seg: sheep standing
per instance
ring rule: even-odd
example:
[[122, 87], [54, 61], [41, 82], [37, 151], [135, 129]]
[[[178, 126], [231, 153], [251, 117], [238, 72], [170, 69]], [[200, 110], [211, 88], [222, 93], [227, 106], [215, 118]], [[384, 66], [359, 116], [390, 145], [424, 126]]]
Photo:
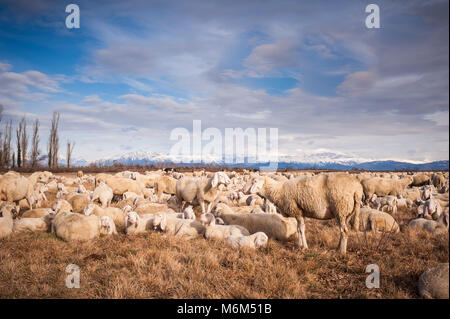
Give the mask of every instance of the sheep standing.
[[366, 204], [368, 204], [374, 193], [378, 196], [385, 196], [389, 195], [398, 196], [402, 195], [405, 189], [408, 185], [412, 183], [412, 179], [410, 176], [397, 180], [382, 178], [370, 178], [362, 180], [361, 183], [366, 199]]
[[107, 185], [105, 183], [101, 182], [94, 190], [93, 194], [92, 199], [93, 202], [97, 200], [101, 203], [103, 209], [104, 208], [110, 205], [113, 198], [113, 192], [111, 188]]
[[176, 189], [177, 179], [173, 178], [169, 176], [161, 176], [156, 180], [154, 185], [155, 191], [158, 201], [161, 201], [163, 193], [173, 195], [177, 194], [176, 193]]
[[[363, 189], [360, 182], [355, 178], [348, 174], [344, 173], [336, 173], [327, 175], [323, 174], [311, 177], [302, 177], [283, 182], [279, 182], [267, 177], [258, 177], [254, 178], [248, 183], [244, 189], [244, 193], [256, 193], [268, 199], [276, 205], [279, 212], [285, 216], [294, 217], [297, 219], [298, 229], [298, 247], [308, 248], [305, 235], [305, 226], [304, 217], [307, 217], [324, 220], [334, 218], [337, 220], [340, 230], [340, 237], [339, 246], [341, 254], [346, 254], [348, 231], [347, 224], [353, 216], [354, 218], [353, 227], [358, 229], [359, 223], [359, 212], [363, 194]], [[252, 216], [259, 216], [262, 214], [252, 214]]]
[[[223, 172], [217, 172], [210, 178], [199, 178], [201, 179], [186, 176], [177, 181], [176, 186], [176, 195], [179, 202], [182, 203], [182, 211], [186, 202], [193, 205], [198, 203], [201, 207], [203, 214], [210, 210], [210, 207], [217, 196], [217, 187], [221, 184], [225, 185], [229, 184], [230, 180], [227, 175]], [[206, 212], [205, 206], [205, 202], [208, 202], [210, 206]]]
[[21, 199], [26, 199], [30, 208], [32, 208], [34, 201], [32, 197], [33, 193], [33, 184], [26, 178], [20, 175], [17, 177], [10, 175], [5, 174], [4, 176], [0, 177], [0, 198], [4, 197], [7, 202], [14, 202], [18, 203]]
[[268, 237], [265, 233], [261, 232], [258, 232], [251, 235], [244, 236], [242, 235], [238, 235], [228, 236], [226, 239], [226, 243], [233, 248], [241, 248], [245, 247], [248, 248], [255, 249], [266, 246], [268, 241]]

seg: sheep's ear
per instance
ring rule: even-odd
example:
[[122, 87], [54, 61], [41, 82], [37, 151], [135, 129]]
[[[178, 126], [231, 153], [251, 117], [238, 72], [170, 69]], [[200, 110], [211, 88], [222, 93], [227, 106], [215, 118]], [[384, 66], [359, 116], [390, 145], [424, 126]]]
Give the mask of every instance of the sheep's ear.
[[166, 228], [167, 224], [167, 219], [165, 213], [162, 217], [160, 224], [160, 227], [163, 232]]
[[212, 178], [211, 183], [212, 187], [216, 187], [217, 186], [219, 181], [218, 178], [218, 173], [215, 173]]

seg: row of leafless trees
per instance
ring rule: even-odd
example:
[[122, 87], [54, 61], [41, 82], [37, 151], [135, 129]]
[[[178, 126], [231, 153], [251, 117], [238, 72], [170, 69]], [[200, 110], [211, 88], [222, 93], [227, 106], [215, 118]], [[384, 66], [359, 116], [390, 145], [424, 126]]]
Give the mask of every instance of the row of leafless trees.
[[[16, 146], [16, 150], [12, 149], [13, 125], [12, 120], [5, 122], [3, 129], [0, 127], [0, 167], [25, 167], [29, 166], [33, 168], [39, 166], [39, 158], [41, 154], [39, 147], [40, 138], [39, 131], [40, 124], [39, 119], [35, 120], [32, 127], [31, 135], [30, 136], [27, 127], [27, 121], [25, 115], [15, 128]], [[59, 141], [59, 134], [58, 134], [60, 115], [58, 112], [54, 112], [51, 124], [49, 138], [47, 146], [48, 158], [48, 168], [58, 168]], [[75, 143], [67, 140], [67, 167], [70, 167], [71, 159]], [[0, 125], [2, 124], [2, 116], [3, 108], [0, 104]], [[31, 145], [29, 145], [31, 138]]]

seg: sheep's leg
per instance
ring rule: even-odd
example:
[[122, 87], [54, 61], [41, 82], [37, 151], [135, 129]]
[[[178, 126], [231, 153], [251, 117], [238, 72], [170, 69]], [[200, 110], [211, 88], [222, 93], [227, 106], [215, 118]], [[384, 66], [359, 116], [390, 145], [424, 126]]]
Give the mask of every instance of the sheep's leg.
[[298, 241], [298, 248], [302, 247], [303, 250], [308, 249], [308, 246], [306, 241], [305, 232], [305, 225], [304, 218], [301, 216], [300, 216], [296, 218], [297, 220]]
[[346, 223], [345, 218], [338, 217], [337, 219], [340, 230], [339, 250], [340, 250], [341, 255], [346, 255], [347, 246], [348, 232], [347, 226]]
[[209, 213], [211, 210], [212, 206], [212, 202], [211, 201], [208, 205], [207, 209], [207, 213]]
[[203, 215], [205, 212], [205, 204], [203, 200], [201, 203], [201, 208]]

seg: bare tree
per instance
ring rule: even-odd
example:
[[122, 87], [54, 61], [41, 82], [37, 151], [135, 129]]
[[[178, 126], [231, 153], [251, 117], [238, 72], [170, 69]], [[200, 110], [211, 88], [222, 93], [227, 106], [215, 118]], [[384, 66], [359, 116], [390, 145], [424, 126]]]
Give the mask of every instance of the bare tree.
[[75, 142], [72, 142], [68, 140], [67, 143], [67, 167], [70, 167], [71, 159], [72, 154], [74, 146], [75, 146]]
[[13, 151], [12, 156], [12, 167], [15, 167], [16, 165], [16, 161], [15, 154]]
[[39, 145], [39, 127], [40, 123], [38, 118], [36, 118], [36, 119], [33, 126], [33, 132], [31, 150], [30, 158], [31, 166], [35, 168], [38, 162], [38, 158], [40, 154]]
[[11, 147], [12, 127], [12, 120], [8, 121], [10, 122], [6, 122], [5, 126], [5, 130], [3, 134], [3, 139], [1, 147], [2, 148], [2, 152], [1, 165], [4, 167], [9, 167], [9, 166], [11, 162]]
[[23, 122], [21, 121], [16, 129], [16, 134], [17, 156], [17, 167], [21, 167], [22, 165], [22, 157], [21, 144], [22, 128]]
[[48, 145], [48, 164], [50, 168], [57, 167], [58, 167], [58, 161], [59, 141], [58, 130], [60, 115], [58, 112], [54, 112], [52, 120], [50, 133]]
[[25, 167], [27, 163], [28, 142], [27, 125], [26, 119], [25, 115], [24, 115], [21, 121], [22, 132], [21, 133], [21, 142], [22, 160], [22, 166]]

